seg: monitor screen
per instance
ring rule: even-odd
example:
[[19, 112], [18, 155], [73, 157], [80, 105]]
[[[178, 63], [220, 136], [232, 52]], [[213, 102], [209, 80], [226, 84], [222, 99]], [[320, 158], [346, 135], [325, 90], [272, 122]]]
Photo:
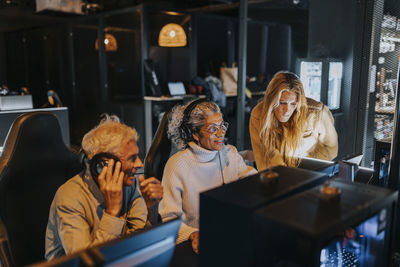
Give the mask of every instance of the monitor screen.
[[358, 266], [362, 267], [371, 266], [383, 266], [381, 261], [385, 251], [385, 238], [387, 222], [386, 209], [382, 209], [379, 213], [373, 216], [356, 226], [347, 228], [345, 231], [340, 233], [328, 242], [328, 244], [321, 250], [320, 259], [320, 266], [328, 267], [341, 266]]
[[168, 86], [169, 90], [171, 96], [181, 96], [186, 94], [185, 88], [183, 83], [181, 82], [168, 82]]
[[129, 236], [121, 240], [112, 241], [91, 249], [91, 255], [99, 255], [102, 262], [103, 266], [169, 266], [174, 251], [177, 234], [180, 226], [181, 220], [179, 219], [175, 219], [140, 233]]
[[339, 172], [339, 168], [338, 163], [331, 161], [323, 160], [314, 158], [304, 157], [299, 158], [301, 159], [300, 163], [298, 167], [299, 168], [315, 171], [321, 172], [327, 174], [330, 178], [334, 176]]

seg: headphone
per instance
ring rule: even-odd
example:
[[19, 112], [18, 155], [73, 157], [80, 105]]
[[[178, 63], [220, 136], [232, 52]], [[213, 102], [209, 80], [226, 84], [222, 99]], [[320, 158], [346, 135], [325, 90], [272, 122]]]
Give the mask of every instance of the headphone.
[[181, 136], [186, 142], [193, 140], [193, 136], [192, 138], [193, 133], [191, 127], [190, 123], [189, 125], [190, 116], [191, 112], [196, 108], [198, 104], [205, 102], [209, 102], [210, 101], [206, 98], [200, 98], [202, 99], [198, 99], [190, 103], [185, 109], [183, 113], [183, 117], [182, 122], [180, 127], [181, 129]]
[[85, 169], [86, 165], [83, 163], [87, 162], [89, 165], [89, 169], [92, 176], [95, 180], [96, 181], [102, 170], [108, 164], [108, 160], [112, 159], [115, 161], [112, 172], [114, 172], [115, 166], [116, 166], [115, 162], [120, 161], [119, 158], [114, 155], [110, 153], [105, 152], [99, 153], [95, 155], [89, 160], [86, 154], [82, 149], [80, 153], [81, 155], [81, 162]]

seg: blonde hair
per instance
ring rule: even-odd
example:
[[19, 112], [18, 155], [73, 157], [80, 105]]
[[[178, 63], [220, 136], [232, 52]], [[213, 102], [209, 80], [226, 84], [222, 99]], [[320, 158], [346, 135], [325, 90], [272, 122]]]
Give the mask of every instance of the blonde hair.
[[84, 135], [82, 142], [82, 148], [85, 152], [88, 158], [91, 159], [96, 154], [104, 152], [111, 153], [119, 157], [119, 151], [121, 146], [131, 141], [137, 142], [139, 136], [136, 130], [120, 122], [119, 118], [115, 115], [102, 114], [103, 117], [99, 124], [87, 133]]
[[[264, 159], [268, 162], [274, 154], [274, 149], [278, 150], [287, 166], [296, 166], [300, 163], [294, 156], [301, 139], [303, 130], [306, 120], [307, 108], [307, 104], [304, 92], [303, 86], [298, 76], [290, 72], [281, 71], [281, 72], [276, 73], [269, 84], [262, 102], [261, 122], [262, 126], [259, 135], [263, 149], [264, 155]], [[280, 122], [275, 116], [274, 111], [279, 105], [282, 94], [285, 91], [295, 93], [297, 96], [297, 107], [288, 121], [284, 123]]]

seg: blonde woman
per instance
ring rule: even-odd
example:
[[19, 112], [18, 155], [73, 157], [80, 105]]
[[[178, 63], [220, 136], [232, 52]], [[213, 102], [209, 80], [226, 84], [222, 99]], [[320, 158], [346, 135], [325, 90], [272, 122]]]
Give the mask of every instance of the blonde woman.
[[337, 134], [334, 125], [334, 120], [332, 115], [327, 106], [310, 98], [306, 98], [304, 93], [303, 86], [298, 76], [290, 72], [281, 71], [275, 74], [268, 86], [266, 93], [263, 99], [252, 111], [250, 119], [250, 129], [251, 141], [256, 163], [258, 170], [263, 170], [272, 166], [281, 165], [295, 167], [300, 163], [299, 157], [309, 157], [328, 160], [332, 160], [337, 156], [338, 148]]

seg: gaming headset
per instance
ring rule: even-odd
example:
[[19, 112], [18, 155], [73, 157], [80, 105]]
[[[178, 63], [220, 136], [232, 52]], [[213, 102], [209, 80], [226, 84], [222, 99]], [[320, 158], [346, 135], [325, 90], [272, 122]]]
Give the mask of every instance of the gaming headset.
[[112, 159], [115, 161], [113, 168], [115, 168], [116, 164], [115, 163], [118, 161], [120, 161], [119, 158], [114, 155], [110, 153], [102, 152], [104, 153], [99, 153], [95, 155], [89, 160], [86, 154], [82, 149], [80, 153], [81, 161], [84, 168], [86, 167], [85, 162], [88, 162], [90, 172], [92, 176], [95, 180], [96, 181], [102, 170], [107, 164], [108, 160]]
[[181, 129], [181, 136], [186, 142], [193, 140], [192, 134], [193, 135], [192, 131], [191, 126], [189, 123], [190, 117], [191, 112], [196, 108], [198, 104], [205, 102], [209, 102], [210, 101], [206, 98], [200, 98], [202, 99], [198, 99], [190, 103], [185, 109], [183, 113], [183, 117], [182, 122], [180, 127]]

